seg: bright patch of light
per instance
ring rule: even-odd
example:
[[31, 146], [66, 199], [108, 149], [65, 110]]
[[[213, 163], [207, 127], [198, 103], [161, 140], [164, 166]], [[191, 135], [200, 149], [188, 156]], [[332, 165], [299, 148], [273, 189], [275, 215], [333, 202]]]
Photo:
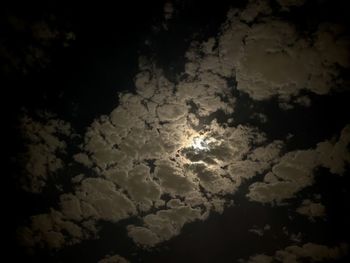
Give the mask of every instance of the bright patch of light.
[[205, 150], [209, 150], [209, 147], [206, 141], [203, 137], [196, 137], [193, 139], [192, 146], [195, 150], [199, 150], [201, 151]]

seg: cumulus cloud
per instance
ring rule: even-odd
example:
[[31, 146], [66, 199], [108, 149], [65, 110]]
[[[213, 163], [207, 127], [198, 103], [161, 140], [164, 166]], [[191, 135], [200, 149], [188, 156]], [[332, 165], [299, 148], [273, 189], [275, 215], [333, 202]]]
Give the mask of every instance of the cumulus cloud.
[[[339, 77], [338, 66], [349, 68], [349, 41], [342, 36], [343, 28], [335, 24], [320, 24], [313, 38], [306, 38], [298, 33], [295, 26], [286, 21], [270, 16], [270, 11], [265, 1], [258, 2], [252, 0], [244, 11], [234, 10], [229, 12], [227, 21], [219, 35], [217, 49], [209, 54], [205, 53], [202, 57], [194, 54], [187, 56], [189, 60], [187, 67], [191, 75], [199, 71], [198, 60], [202, 61], [211, 71], [222, 76], [229, 77], [235, 76], [237, 83], [237, 89], [246, 93], [255, 100], [261, 101], [277, 96], [281, 103], [282, 108], [294, 106], [287, 103], [294, 99], [297, 104], [309, 105], [309, 101], [305, 97], [298, 98], [299, 92], [304, 89], [319, 95], [326, 95], [332, 88], [336, 88], [334, 80]], [[298, 5], [297, 1], [282, 1], [284, 6]], [[254, 20], [260, 14], [260, 18], [249, 26], [245, 24]]]
[[[67, 220], [76, 221], [91, 220], [95, 224], [100, 220], [115, 222], [142, 212], [142, 224], [128, 227], [129, 236], [140, 246], [153, 246], [178, 234], [186, 223], [207, 218], [211, 211], [222, 213], [225, 207], [232, 203], [225, 199], [225, 195], [234, 194], [242, 182], [271, 167], [274, 161], [279, 155], [281, 143], [277, 141], [264, 146], [266, 139], [257, 129], [241, 125], [234, 127], [223, 127], [215, 119], [198, 131], [193, 119], [198, 122], [219, 110], [231, 112], [234, 99], [224, 100], [220, 97], [231, 97], [229, 89], [222, 77], [202, 69], [200, 79], [186, 78], [176, 86], [172, 84], [157, 70], [150, 67], [155, 72], [146, 69], [153, 74], [141, 75], [153, 78], [145, 82], [136, 81], [138, 90], [137, 94], [120, 94], [120, 104], [109, 114], [96, 119], [87, 130], [83, 140], [81, 151], [72, 155], [75, 161], [95, 171], [98, 177], [80, 176], [72, 179], [75, 186], [74, 192], [62, 195], [60, 210]], [[203, 103], [213, 94], [216, 99], [208, 104]], [[166, 86], [148, 85], [152, 81], [163, 83]], [[193, 103], [200, 110], [189, 113]], [[197, 147], [199, 137], [206, 147]], [[189, 84], [196, 89], [185, 89], [184, 86]], [[168, 203], [168, 196], [175, 200]]]
[[168, 240], [174, 236], [178, 235], [181, 229], [185, 223], [193, 222], [194, 220], [201, 219], [201, 210], [198, 208], [192, 208], [189, 206], [185, 206], [181, 205], [176, 207], [165, 210], [161, 210], [154, 214], [149, 214], [143, 218], [143, 222], [144, 226], [141, 227], [132, 225], [128, 226], [128, 232], [129, 236], [133, 239], [135, 243], [140, 245], [144, 247], [151, 247], [163, 241]]
[[[140, 225], [129, 225], [128, 235], [140, 246], [152, 246], [178, 235], [185, 224], [197, 220], [205, 220], [211, 211], [222, 213], [225, 207], [232, 204], [224, 196], [234, 194], [243, 181], [270, 168], [279, 156], [282, 142], [276, 141], [266, 145], [266, 137], [256, 129], [241, 125], [234, 127], [224, 127], [215, 120], [205, 126], [200, 134], [189, 117], [189, 101], [199, 105], [197, 98], [201, 98], [204, 94], [186, 96], [186, 89], [176, 90], [172, 96], [154, 86], [154, 94], [159, 94], [154, 102], [154, 97], [144, 98], [137, 94], [125, 94], [120, 97], [121, 104], [107, 116], [102, 116], [94, 121], [85, 134], [84, 141], [80, 152], [73, 155], [75, 161], [95, 171], [99, 177], [94, 178], [81, 175], [72, 179], [75, 189], [73, 193], [61, 195], [60, 210], [66, 221], [83, 222], [87, 220], [96, 225], [99, 220], [115, 222], [140, 213], [144, 214]], [[216, 90], [215, 77], [211, 88], [206, 88], [210, 95], [221, 90], [226, 94], [227, 85]], [[230, 102], [220, 101], [217, 107], [207, 108], [206, 116], [224, 107], [219, 106]], [[203, 113], [190, 113], [199, 120], [203, 117]], [[197, 147], [199, 137], [206, 147]], [[62, 241], [66, 238], [61, 230], [60, 235]], [[167, 196], [172, 198], [168, 203]]]
[[262, 182], [256, 182], [250, 185], [247, 196], [250, 200], [263, 203], [278, 204], [283, 204], [284, 201], [294, 197], [297, 192], [313, 183], [314, 179], [314, 170], [318, 167], [324, 167], [329, 168], [331, 172], [340, 175], [342, 175], [345, 170], [346, 163], [349, 163], [349, 152], [346, 147], [349, 143], [349, 126], [347, 125], [341, 132], [340, 139], [336, 142], [327, 141], [317, 144], [316, 148], [307, 150], [299, 150], [287, 153], [272, 167], [271, 171], [266, 174]]
[[52, 209], [49, 213], [45, 214], [36, 215], [32, 217], [30, 225], [19, 230], [18, 237], [21, 244], [29, 248], [40, 247], [44, 247], [52, 249], [59, 249], [63, 247], [79, 243], [83, 240], [90, 238], [96, 238], [98, 231], [96, 226], [98, 221], [102, 220], [106, 221], [115, 222], [128, 217], [136, 213], [136, 208], [134, 203], [126, 196], [115, 188], [115, 186], [112, 182], [99, 178], [85, 178], [81, 183], [74, 194], [65, 194], [61, 195], [59, 205], [61, 206], [59, 211]]
[[[252, 201], [280, 204], [293, 197], [297, 192], [313, 183], [313, 170], [320, 166], [329, 168], [332, 173], [342, 174], [349, 159], [347, 148], [349, 141], [349, 127], [344, 128], [339, 139], [319, 143], [314, 149], [300, 150], [283, 153], [283, 141], [271, 141], [257, 128], [246, 125], [233, 125], [233, 120], [223, 124], [214, 117], [219, 115], [229, 119], [235, 110], [236, 100], [229, 79], [237, 78], [237, 89], [246, 93], [255, 100], [264, 100], [277, 96], [281, 104], [290, 105], [292, 97], [298, 103], [308, 105], [307, 98], [297, 96], [303, 88], [318, 94], [327, 94], [331, 88], [331, 80], [338, 75], [334, 65], [347, 66], [345, 47], [348, 43], [326, 26], [321, 26], [315, 34], [314, 43], [309, 39], [303, 39], [292, 25], [277, 18], [256, 19], [270, 13], [270, 8], [265, 3], [259, 4], [252, 1], [244, 13], [232, 9], [217, 38], [211, 38], [201, 43], [193, 43], [186, 54], [185, 70], [175, 83], [171, 82], [155, 64], [140, 57], [139, 65], [140, 71], [134, 78], [136, 91], [119, 94], [119, 104], [108, 114], [97, 117], [86, 129], [80, 149], [72, 154], [72, 160], [93, 171], [93, 175], [82, 174], [72, 179], [74, 187], [71, 193], [61, 195], [58, 209], [31, 218], [31, 223], [21, 231], [21, 237], [29, 247], [46, 245], [52, 248], [59, 248], [96, 236], [98, 221], [115, 222], [132, 217], [138, 217], [140, 221], [127, 226], [127, 234], [140, 247], [152, 247], [179, 234], [185, 224], [199, 220], [205, 220], [213, 212], [221, 213], [233, 202], [227, 197], [234, 194], [246, 179], [251, 179], [258, 174], [265, 175], [263, 181], [251, 183], [247, 197]], [[25, 130], [35, 146], [28, 158], [30, 178], [35, 183], [33, 189], [40, 189], [48, 174], [64, 166], [58, 156], [65, 151], [66, 145], [57, 134], [69, 136], [70, 126], [53, 119], [48, 125], [25, 119]], [[302, 254], [305, 248], [287, 247], [293, 257], [313, 257], [314, 255]], [[250, 262], [270, 262], [274, 257], [259, 255]], [[111, 256], [101, 262], [109, 262], [115, 258], [120, 261], [118, 256]], [[322, 52], [329, 48], [335, 49], [333, 53]], [[265, 116], [256, 113], [264, 122]], [[316, 245], [310, 244], [307, 248], [314, 249]], [[280, 251], [279, 258], [285, 255]]]
[[85, 218], [87, 218], [93, 214], [94, 219], [96, 220], [100, 219], [108, 221], [115, 222], [128, 217], [136, 213], [136, 209], [134, 203], [124, 194], [120, 191], [117, 190], [113, 182], [108, 181], [101, 178], [88, 178], [83, 180], [81, 184], [76, 193], [77, 199], [78, 197], [83, 205], [84, 203], [86, 207], [82, 209], [83, 214], [81, 215]]

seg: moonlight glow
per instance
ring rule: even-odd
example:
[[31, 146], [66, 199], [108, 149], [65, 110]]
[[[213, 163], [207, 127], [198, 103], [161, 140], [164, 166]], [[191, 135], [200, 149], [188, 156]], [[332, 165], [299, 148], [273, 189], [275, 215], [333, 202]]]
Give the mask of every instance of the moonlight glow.
[[209, 148], [207, 143], [205, 139], [206, 138], [200, 137], [196, 137], [193, 139], [192, 146], [195, 150], [202, 150], [200, 151], [208, 150]]

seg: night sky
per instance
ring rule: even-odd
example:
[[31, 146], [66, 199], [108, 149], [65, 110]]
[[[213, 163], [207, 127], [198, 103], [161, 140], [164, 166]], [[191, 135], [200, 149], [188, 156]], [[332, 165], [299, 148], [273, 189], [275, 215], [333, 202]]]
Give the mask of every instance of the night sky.
[[64, 1], [8, 1], [0, 7], [0, 72], [2, 81], [4, 129], [3, 218], [5, 258], [10, 262], [86, 262], [113, 263], [138, 262], [226, 262], [249, 263], [349, 262], [350, 230], [349, 226], [350, 100], [350, 22], [347, 1], [316, 0], [210, 1], [181, 0], [159, 1], [96, 2]]

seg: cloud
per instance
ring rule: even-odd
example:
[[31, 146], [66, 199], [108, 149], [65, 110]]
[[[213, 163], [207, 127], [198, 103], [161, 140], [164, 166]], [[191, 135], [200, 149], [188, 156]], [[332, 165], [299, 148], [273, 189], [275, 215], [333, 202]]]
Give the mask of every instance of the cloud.
[[78, 153], [73, 156], [73, 157], [76, 162], [82, 164], [87, 167], [90, 168], [94, 165], [93, 164], [91, 160], [90, 160], [88, 155], [83, 153]]
[[115, 222], [128, 217], [131, 215], [136, 214], [136, 208], [133, 202], [124, 194], [116, 189], [115, 183], [99, 178], [87, 178], [82, 181], [81, 185], [76, 192], [76, 196], [84, 203], [88, 206], [88, 209], [82, 209], [84, 219], [87, 218], [93, 214], [95, 221], [100, 219], [108, 221]]
[[329, 168], [330, 172], [342, 175], [345, 171], [346, 163], [350, 163], [350, 153], [348, 147], [350, 140], [350, 125], [347, 125], [341, 132], [339, 140], [336, 142], [332, 141], [332, 140], [319, 143], [316, 150], [319, 155], [320, 161], [323, 167]]
[[309, 219], [313, 221], [315, 217], [324, 217], [325, 215], [325, 208], [323, 204], [314, 202], [308, 199], [304, 199], [300, 207], [297, 208], [297, 213], [307, 216]]
[[[211, 211], [223, 212], [225, 206], [232, 205], [222, 195], [233, 194], [245, 178], [254, 176], [258, 173], [269, 168], [275, 157], [279, 155], [280, 142], [252, 150], [252, 146], [262, 144], [266, 138], [256, 129], [240, 125], [236, 127], [224, 128], [214, 120], [206, 126], [202, 134], [195, 130], [187, 116], [189, 114], [187, 106], [179, 110], [178, 105], [187, 105], [187, 96], [180, 96], [175, 91], [175, 96], [170, 97], [154, 86], [154, 94], [159, 94], [157, 103], [150, 99], [145, 99], [137, 94], [125, 94], [120, 96], [120, 105], [107, 116], [102, 116], [94, 121], [87, 130], [80, 152], [72, 155], [75, 161], [95, 171], [98, 177], [81, 176], [77, 179], [73, 178], [75, 186], [74, 192], [61, 195], [60, 212], [65, 220], [71, 222], [84, 222], [89, 220], [90, 224], [95, 225], [101, 220], [115, 222], [142, 213], [143, 223], [139, 226], [128, 226], [128, 234], [140, 246], [153, 246], [178, 234], [186, 223], [207, 218]], [[201, 135], [208, 146], [204, 149], [194, 148], [195, 139]], [[214, 94], [215, 81], [206, 92]], [[207, 108], [208, 115], [216, 111], [218, 107]], [[239, 169], [243, 170], [249, 166], [249, 174], [239, 173]], [[58, 231], [62, 241], [67, 239], [63, 231]], [[57, 247], [71, 243], [61, 241]], [[192, 102], [197, 103], [197, 97], [191, 97]], [[161, 224], [161, 229], [157, 229], [155, 222]], [[199, 119], [203, 117], [198, 114], [192, 114]], [[171, 197], [174, 201], [168, 202], [167, 196]], [[80, 240], [89, 236], [84, 234]], [[248, 155], [250, 160], [243, 160]], [[145, 110], [152, 114], [144, 114]], [[39, 231], [46, 233], [44, 228]], [[204, 94], [198, 94], [199, 98]], [[167, 107], [166, 111], [161, 107]]]
[[240, 260], [240, 262], [252, 263], [265, 262], [263, 263], [276, 262], [281, 262], [296, 263], [301, 261], [306, 260], [313, 262], [319, 262], [327, 260], [336, 260], [342, 258], [347, 253], [348, 247], [347, 245], [343, 244], [334, 247], [330, 247], [323, 245], [312, 243], [307, 243], [301, 246], [292, 245], [285, 248], [281, 250], [276, 251], [274, 255], [270, 256], [262, 254], [252, 256], [247, 260]]
[[62, 157], [66, 155], [67, 141], [72, 133], [72, 130], [69, 123], [55, 118], [47, 118], [42, 121], [37, 121], [26, 115], [21, 118], [21, 131], [25, 141], [25, 151], [22, 156], [23, 162], [23, 174], [21, 186], [27, 191], [35, 193], [40, 193], [43, 189], [49, 176], [54, 176], [60, 169], [64, 168]]
[[251, 256], [248, 261], [240, 260], [241, 263], [271, 263], [273, 262], [273, 257], [262, 254], [258, 254], [260, 255]]
[[[45, 214], [33, 216], [29, 225], [22, 230], [21, 237], [29, 247], [46, 246], [58, 249], [98, 235], [96, 227], [100, 221], [115, 222], [132, 217], [139, 217], [141, 221], [127, 227], [128, 236], [140, 247], [153, 247], [180, 234], [184, 225], [199, 220], [205, 220], [213, 212], [222, 213], [226, 207], [233, 204], [227, 197], [233, 195], [245, 180], [258, 175], [265, 175], [263, 180], [251, 184], [247, 196], [251, 201], [282, 204], [303, 188], [312, 184], [314, 169], [320, 166], [329, 168], [332, 173], [342, 174], [349, 159], [347, 148], [349, 141], [349, 127], [344, 128], [339, 140], [322, 142], [312, 149], [283, 153], [283, 141], [269, 141], [268, 136], [255, 127], [244, 125], [222, 124], [214, 117], [219, 115], [229, 120], [236, 107], [236, 99], [228, 80], [237, 79], [237, 89], [248, 94], [254, 100], [261, 101], [277, 96], [281, 105], [288, 107], [294, 103], [307, 103], [304, 97], [298, 97], [301, 90], [306, 89], [317, 94], [327, 94], [332, 87], [331, 82], [338, 75], [334, 65], [348, 66], [345, 59], [347, 42], [335, 31], [326, 26], [321, 26], [315, 34], [314, 42], [299, 35], [294, 26], [277, 18], [265, 18], [271, 9], [265, 4], [250, 3], [245, 13], [232, 9], [217, 38], [211, 38], [201, 43], [193, 43], [186, 54], [185, 72], [173, 83], [165, 77], [161, 70], [152, 62], [140, 57], [139, 65], [140, 71], [134, 78], [136, 93], [127, 92], [119, 94], [117, 106], [108, 114], [97, 117], [87, 128], [78, 151], [71, 154], [71, 162], [79, 163], [92, 171], [72, 178], [73, 192], [61, 195], [58, 210], [52, 210]], [[58, 138], [70, 135], [69, 125], [56, 119], [43, 123], [26, 118], [24, 128], [33, 148], [27, 156], [28, 163], [32, 165], [27, 170], [36, 191], [40, 190], [48, 174], [65, 167], [59, 156], [65, 152], [66, 143]], [[261, 255], [254, 259], [268, 262], [272, 257]], [[198, 137], [205, 146], [198, 147]], [[323, 51], [329, 48], [336, 50], [329, 53]]]
[[188, 113], [186, 105], [166, 104], [163, 105], [157, 108], [157, 112], [159, 120], [162, 121], [175, 121], [183, 117]]
[[19, 229], [17, 237], [20, 244], [28, 248], [32, 248], [36, 247], [52, 249], [55, 250], [60, 249], [65, 246], [76, 244], [87, 238], [92, 238], [97, 236], [97, 230], [93, 224], [92, 226], [90, 221], [86, 221], [85, 224], [79, 225], [77, 223], [67, 219], [61, 212], [51, 209], [50, 213], [36, 215], [31, 217], [31, 223], [29, 227], [23, 227]]
[[64, 214], [67, 219], [76, 221], [80, 221], [82, 218], [82, 211], [80, 203], [80, 201], [75, 195], [71, 194], [64, 194], [60, 196], [60, 205], [62, 214]]
[[30, 226], [20, 228], [18, 234], [18, 238], [21, 244], [29, 248], [39, 247], [43, 247], [51, 249], [60, 249], [63, 247], [79, 243], [84, 240], [97, 237], [97, 222], [101, 220], [115, 222], [128, 217], [137, 213], [135, 205], [129, 198], [116, 189], [114, 184], [101, 178], [85, 178], [76, 190], [76, 194], [63, 194], [60, 198], [60, 211], [52, 209], [49, 213], [32, 216]]
[[145, 247], [151, 247], [163, 241], [168, 240], [174, 236], [178, 235], [180, 231], [184, 224], [195, 221], [196, 220], [201, 219], [201, 210], [198, 208], [195, 209], [188, 206], [181, 205], [176, 207], [165, 210], [161, 210], [154, 214], [149, 214], [143, 218], [143, 222], [144, 226], [140, 227], [131, 225], [128, 226], [128, 235], [133, 239], [135, 243]]
[[287, 11], [292, 7], [299, 7], [305, 4], [305, 0], [277, 0], [278, 3], [282, 9], [283, 10]]
[[[225, 199], [225, 195], [235, 193], [242, 182], [269, 168], [278, 157], [282, 143], [278, 141], [253, 149], [253, 145], [263, 144], [266, 139], [258, 130], [241, 125], [229, 128], [219, 125], [215, 120], [206, 126], [205, 133], [199, 134], [186, 118], [174, 118], [163, 124], [156, 113], [153, 121], [146, 125], [149, 116], [137, 111], [132, 102], [139, 99], [138, 95], [123, 95], [122, 103], [108, 116], [102, 116], [94, 121], [87, 130], [81, 152], [73, 155], [73, 159], [96, 172], [98, 177], [81, 176], [71, 180], [75, 185], [74, 192], [61, 195], [59, 213], [64, 220], [78, 226], [82, 234], [80, 238], [75, 238], [75, 243], [95, 236], [89, 233], [93, 231], [100, 220], [114, 222], [142, 213], [142, 224], [128, 226], [128, 234], [138, 245], [146, 247], [154, 246], [179, 234], [184, 225], [195, 220], [205, 220], [211, 212], [223, 212], [225, 207], [233, 204]], [[61, 229], [57, 233], [56, 243], [48, 246], [58, 248], [70, 244], [70, 235]], [[43, 234], [48, 232], [42, 224], [33, 232], [33, 222], [26, 230], [34, 233], [30, 235], [34, 241], [38, 231]], [[207, 146], [197, 150], [194, 146], [196, 136], [202, 136]], [[36, 246], [48, 240], [40, 238], [40, 242], [28, 243], [29, 246]], [[121, 113], [130, 112], [127, 118]], [[50, 213], [42, 215], [51, 218]], [[134, 107], [131, 112], [128, 107]]]
[[259, 15], [269, 15], [273, 12], [272, 11], [271, 7], [268, 1], [262, 0], [264, 1], [258, 1], [250, 0], [247, 5], [245, 9], [240, 12], [239, 15], [240, 20], [245, 21], [243, 22], [249, 23], [253, 22], [258, 16]]
[[[161, 242], [162, 240], [158, 236], [158, 235], [149, 229], [144, 227], [130, 225], [128, 228], [128, 233], [129, 237], [131, 237], [135, 243], [144, 247], [152, 247]], [[172, 233], [168, 234], [171, 235]]]
[[168, 20], [172, 18], [174, 10], [173, 4], [170, 2], [166, 2], [164, 5], [164, 16], [165, 20]]
[[176, 167], [174, 163], [170, 161], [164, 161], [157, 161], [156, 164], [155, 174], [159, 179], [160, 185], [164, 192], [168, 193], [174, 196], [180, 195], [178, 196], [184, 196], [188, 193], [194, 191], [196, 187], [195, 183], [188, 177], [184, 176], [184, 171], [180, 167]]
[[267, 231], [271, 229], [271, 226], [267, 224], [262, 228], [259, 228], [255, 226], [252, 228], [248, 230], [250, 232], [262, 237], [265, 233]]
[[[223, 76], [230, 77], [234, 71], [238, 89], [246, 93], [253, 99], [259, 101], [278, 96], [282, 106], [291, 104], [286, 103], [294, 98], [297, 103], [310, 104], [304, 99], [298, 98], [299, 92], [305, 89], [319, 95], [326, 95], [332, 88], [336, 88], [334, 80], [339, 77], [339, 71], [335, 68], [339, 65], [345, 68], [349, 68], [349, 41], [341, 36], [344, 29], [337, 24], [320, 24], [313, 38], [306, 38], [298, 33], [293, 25], [286, 21], [270, 16], [268, 8], [263, 3], [259, 5], [253, 0], [243, 12], [236, 10], [229, 12], [228, 19], [219, 37], [216, 55], [220, 59], [216, 60], [211, 53], [201, 60], [210, 59], [212, 70]], [[248, 27], [243, 21], [252, 22], [258, 14], [260, 19]], [[294, 2], [284, 4], [290, 6], [298, 3]], [[196, 63], [191, 61], [192, 65]]]
[[349, 133], [349, 126], [346, 126], [341, 132], [340, 139], [336, 142], [331, 143], [330, 141], [321, 142], [317, 144], [316, 148], [307, 150], [299, 150], [287, 153], [273, 166], [270, 172], [266, 174], [263, 182], [256, 182], [250, 185], [247, 196], [250, 200], [263, 203], [278, 204], [283, 204], [283, 202], [294, 197], [297, 192], [313, 183], [314, 177], [314, 170], [319, 166], [329, 168], [332, 173], [342, 175], [345, 170], [346, 163], [349, 163], [349, 153], [347, 149], [350, 140]]
[[97, 262], [99, 263], [129, 263], [129, 261], [123, 257], [122, 257], [119, 255], [108, 255], [106, 256], [102, 259]]

